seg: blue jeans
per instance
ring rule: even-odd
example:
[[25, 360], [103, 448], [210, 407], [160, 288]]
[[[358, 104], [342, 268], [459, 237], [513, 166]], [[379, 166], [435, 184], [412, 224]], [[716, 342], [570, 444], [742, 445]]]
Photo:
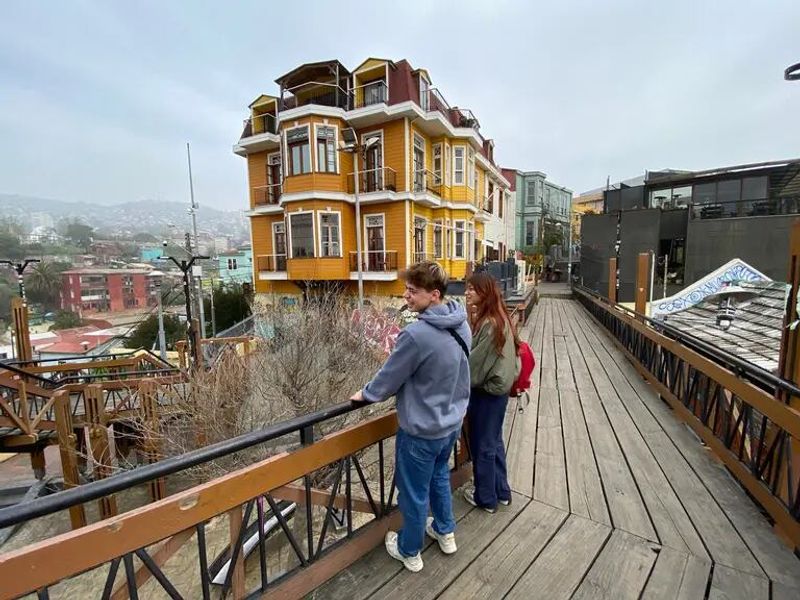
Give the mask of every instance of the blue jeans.
[[474, 500], [480, 507], [495, 508], [499, 500], [511, 501], [511, 493], [507, 476], [506, 455], [502, 435], [503, 424], [509, 395], [495, 396], [477, 388], [472, 388], [467, 412], [470, 449], [473, 463], [473, 470], [475, 489]]
[[396, 439], [395, 479], [398, 493], [398, 502], [403, 518], [403, 527], [398, 533], [398, 549], [403, 556], [414, 556], [422, 549], [429, 506], [434, 518], [433, 527], [437, 533], [444, 534], [455, 531], [455, 520], [453, 512], [448, 460], [461, 430], [442, 438], [430, 440], [411, 435], [398, 428]]

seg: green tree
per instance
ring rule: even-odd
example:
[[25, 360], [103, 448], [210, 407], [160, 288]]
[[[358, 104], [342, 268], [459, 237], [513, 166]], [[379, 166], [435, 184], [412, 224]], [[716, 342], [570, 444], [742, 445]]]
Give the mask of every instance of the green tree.
[[0, 231], [0, 259], [18, 260], [24, 257], [25, 251], [21, 243], [18, 235], [9, 231]]
[[50, 261], [34, 264], [26, 273], [26, 294], [31, 302], [41, 304], [46, 311], [57, 310], [60, 306], [61, 273], [69, 267], [69, 263]]
[[67, 329], [81, 326], [82, 323], [80, 317], [77, 313], [63, 310], [59, 310], [55, 316], [53, 325], [50, 328], [50, 330], [56, 330]]
[[0, 280], [0, 322], [11, 322], [11, 299], [17, 295], [17, 289], [5, 281]]
[[[158, 335], [158, 319], [157, 315], [151, 315], [139, 324], [126, 341], [124, 345], [128, 348], [141, 348], [150, 349], [157, 343]], [[171, 315], [164, 315], [164, 321], [165, 339], [167, 348], [172, 349], [177, 341], [185, 339], [186, 335], [186, 328], [177, 316]]]
[[87, 250], [92, 241], [93, 232], [93, 228], [76, 220], [68, 223], [66, 230], [66, 237], [85, 250]]
[[[250, 316], [251, 312], [250, 302], [242, 284], [220, 284], [214, 286], [214, 312], [217, 332], [226, 329]], [[206, 316], [208, 333], [210, 333], [210, 323], [211, 307], [210, 298], [206, 297], [204, 301], [204, 309]]]
[[149, 233], [144, 232], [140, 232], [133, 235], [132, 238], [133, 241], [139, 243], [154, 243], [159, 242], [159, 239], [155, 236]]

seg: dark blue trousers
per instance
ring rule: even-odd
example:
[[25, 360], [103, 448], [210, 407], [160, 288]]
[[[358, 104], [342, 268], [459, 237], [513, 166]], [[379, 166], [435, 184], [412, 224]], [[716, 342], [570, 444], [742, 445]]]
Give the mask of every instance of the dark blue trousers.
[[475, 488], [474, 499], [480, 507], [495, 508], [500, 500], [511, 501], [511, 493], [507, 476], [506, 455], [502, 435], [503, 425], [508, 399], [508, 395], [498, 396], [491, 395], [477, 388], [472, 388], [467, 412], [470, 450], [472, 455]]

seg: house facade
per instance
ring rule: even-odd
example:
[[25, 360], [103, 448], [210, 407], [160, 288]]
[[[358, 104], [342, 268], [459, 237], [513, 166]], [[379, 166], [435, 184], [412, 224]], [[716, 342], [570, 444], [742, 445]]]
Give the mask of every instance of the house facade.
[[244, 248], [234, 251], [222, 253], [217, 255], [218, 265], [218, 274], [220, 281], [226, 284], [235, 284], [252, 283], [253, 268], [252, 259], [252, 249], [248, 248]]
[[516, 247], [521, 250], [538, 248], [543, 242], [544, 232], [548, 227], [560, 229], [565, 248], [569, 235], [570, 211], [573, 194], [571, 190], [547, 180], [545, 172], [531, 171], [526, 172], [508, 168], [506, 171], [515, 173], [515, 199]]
[[156, 306], [158, 297], [157, 277], [149, 276], [150, 271], [145, 269], [74, 269], [61, 272], [62, 288], [60, 294], [61, 309], [82, 314], [96, 312], [114, 312]]
[[[398, 274], [410, 264], [426, 259], [439, 261], [453, 279], [464, 279], [471, 263], [508, 251], [502, 223], [514, 216], [507, 211], [509, 183], [494, 162], [494, 143], [482, 135], [477, 118], [468, 110], [451, 106], [434, 86], [430, 73], [402, 61], [369, 58], [351, 72], [337, 60], [302, 65], [277, 79], [278, 96], [260, 95], [250, 106], [251, 114], [233, 151], [247, 159], [255, 292], [262, 295], [294, 296], [331, 282], [353, 293], [358, 276], [356, 228], [361, 232], [362, 270], [366, 295], [386, 296], [401, 295], [405, 287]], [[344, 130], [354, 134], [360, 147], [354, 152], [342, 151]], [[356, 224], [356, 191], [362, 218]]]

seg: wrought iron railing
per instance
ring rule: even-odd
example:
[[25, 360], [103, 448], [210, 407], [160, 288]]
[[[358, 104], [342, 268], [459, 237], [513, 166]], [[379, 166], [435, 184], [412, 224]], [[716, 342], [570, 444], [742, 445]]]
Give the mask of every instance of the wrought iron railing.
[[575, 287], [576, 297], [596, 320], [604, 327], [637, 369], [672, 407], [678, 417], [688, 424], [796, 544], [800, 544], [800, 467], [797, 463], [797, 454], [800, 443], [800, 413], [790, 406], [791, 399], [800, 398], [800, 389], [794, 384], [664, 323], [633, 312], [603, 298], [587, 288]]
[[442, 186], [443, 182], [442, 175], [425, 169], [416, 169], [413, 171], [412, 188], [415, 193], [430, 192], [440, 196], [442, 195]]
[[[362, 271], [369, 272], [388, 272], [397, 270], [397, 251], [365, 251], [361, 253], [362, 255]], [[350, 271], [355, 273], [358, 269], [358, 259], [356, 251], [350, 251]]]
[[[379, 167], [358, 172], [359, 193], [365, 193], [381, 191], [396, 191], [396, 172], [391, 167]], [[354, 173], [348, 174], [348, 193], [352, 194], [355, 193], [355, 183]]]
[[[358, 408], [347, 402], [212, 445], [0, 511], [0, 528], [13, 526], [121, 492], [260, 445], [280, 443], [282, 449], [265, 459], [130, 512], [0, 555], [0, 596], [11, 598], [34, 592], [45, 599], [56, 584], [58, 592], [82, 598], [126, 593], [131, 598], [165, 593], [172, 598], [209, 598], [230, 593], [235, 599], [269, 593], [276, 597], [301, 597], [381, 542], [386, 529], [399, 526], [392, 464], [387, 460], [386, 446], [397, 431], [396, 413], [376, 415], [317, 439], [318, 428], [334, 419], [341, 419]], [[453, 451], [452, 483], [459, 486], [468, 476], [468, 453], [461, 439]], [[180, 549], [199, 567], [198, 575], [186, 578], [186, 557], [175, 566], [168, 559]], [[347, 544], [358, 535], [358, 543]], [[47, 565], [33, 570], [30, 565]], [[244, 564], [248, 552], [252, 560]]]
[[266, 133], [273, 134], [278, 134], [278, 121], [275, 115], [269, 114], [256, 115], [244, 120], [244, 129], [241, 137], [245, 138]]
[[282, 194], [282, 183], [276, 183], [274, 184], [252, 187], [254, 206], [272, 205], [277, 205]]
[[288, 90], [292, 95], [282, 100], [282, 110], [287, 110], [310, 104], [341, 108], [347, 110], [350, 108], [350, 92], [339, 86], [334, 83], [314, 82], [307, 82]]
[[353, 104], [352, 108], [359, 108], [388, 102], [388, 87], [385, 81], [379, 80], [355, 87], [352, 91]]

